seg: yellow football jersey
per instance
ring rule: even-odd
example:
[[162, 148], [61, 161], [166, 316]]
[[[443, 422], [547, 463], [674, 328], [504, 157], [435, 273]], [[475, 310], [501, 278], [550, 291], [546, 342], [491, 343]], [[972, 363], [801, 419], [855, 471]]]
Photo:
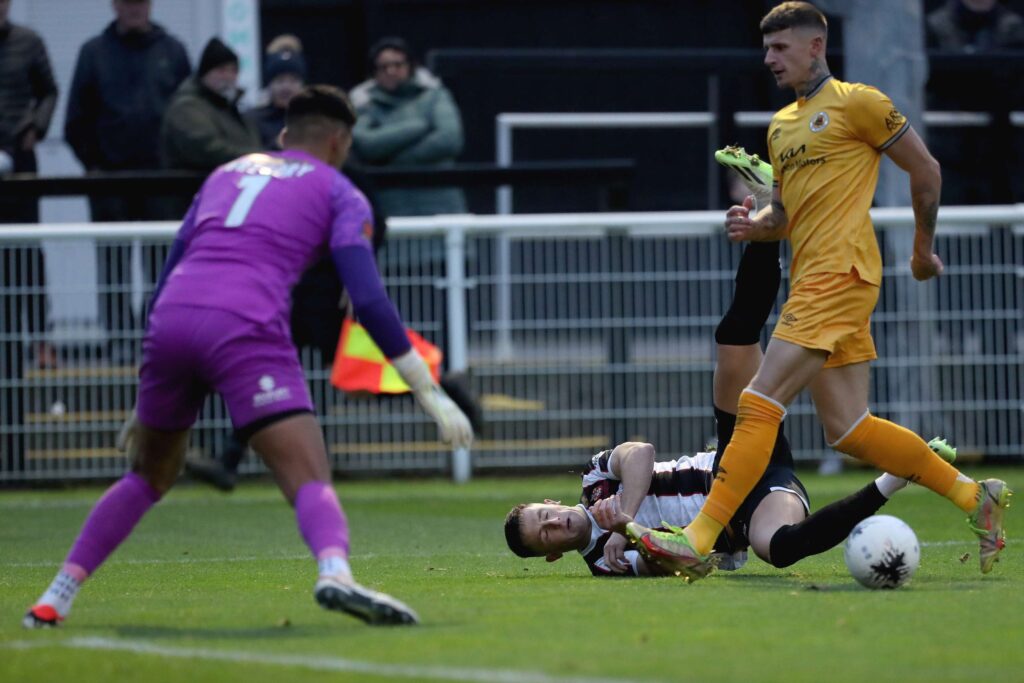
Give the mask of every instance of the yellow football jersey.
[[881, 154], [909, 130], [909, 123], [888, 97], [873, 87], [827, 78], [808, 94], [775, 114], [768, 130], [768, 148], [774, 174], [788, 218], [787, 236], [792, 246], [791, 281], [795, 282], [803, 275], [814, 273], [848, 273], [855, 267], [862, 279], [878, 286], [881, 282], [881, 257], [869, 213], [876, 187]]

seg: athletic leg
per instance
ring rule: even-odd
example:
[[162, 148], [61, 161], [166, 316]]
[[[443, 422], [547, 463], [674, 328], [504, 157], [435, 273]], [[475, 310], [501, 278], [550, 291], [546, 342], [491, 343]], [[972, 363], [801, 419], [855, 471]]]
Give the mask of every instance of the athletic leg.
[[326, 455], [326, 449], [318, 422], [311, 413], [292, 414], [263, 428], [251, 436], [250, 444], [271, 470], [284, 496], [294, 508], [300, 532], [318, 564], [319, 576], [314, 592], [317, 602], [327, 609], [344, 611], [371, 624], [415, 624], [419, 620], [414, 611], [394, 598], [362, 587], [353, 578], [348, 562], [349, 536], [346, 518], [330, 481], [331, 474]]
[[[936, 454], [918, 435], [896, 424], [873, 416], [866, 410], [868, 379], [867, 363], [861, 363], [826, 369], [812, 384], [812, 394], [817, 409], [826, 427], [826, 435], [831, 446], [893, 474], [921, 484], [947, 498], [968, 514], [969, 525], [980, 541], [979, 559], [982, 573], [989, 573], [1006, 543], [1002, 519], [1012, 493], [1004, 480], [992, 479], [976, 482], [963, 474]], [[851, 402], [849, 386], [855, 387], [860, 394]], [[855, 418], [850, 403], [864, 409]]]
[[174, 483], [184, 458], [189, 430], [170, 432], [153, 430], [140, 424], [136, 427], [132, 455], [132, 470], [109, 488], [90, 512], [61, 569], [49, 587], [26, 615], [23, 624], [29, 628], [55, 626], [66, 617], [82, 583], [91, 576], [129, 535], [148, 510], [159, 501]]
[[[751, 523], [751, 545], [761, 558], [777, 567], [786, 567], [806, 557], [823, 552], [841, 543], [859, 522], [876, 513], [894, 494], [908, 485], [909, 481], [884, 472], [873, 482], [859, 491], [827, 506], [806, 517], [788, 523], [771, 510], [756, 510]], [[952, 463], [956, 456], [956, 450], [943, 439], [936, 438], [929, 442], [928, 446], [947, 462]], [[769, 554], [762, 554], [766, 547]], [[769, 545], [763, 545], [766, 538]]]
[[[714, 407], [735, 415], [740, 394], [756, 374], [763, 357], [759, 343], [761, 332], [774, 304], [781, 279], [778, 242], [749, 243], [745, 248], [737, 269], [733, 298], [729, 308], [716, 328], [715, 335], [718, 356], [714, 376]], [[724, 449], [725, 443], [720, 440], [719, 447]]]
[[856, 363], [849, 365], [824, 369], [811, 383], [810, 387], [815, 406], [824, 428], [826, 439], [837, 450], [849, 454], [897, 476], [917, 482], [950, 499], [968, 513], [975, 507], [978, 485], [941, 458], [917, 435], [893, 423], [870, 415], [867, 404], [870, 376], [868, 363]]
[[687, 539], [697, 554], [704, 555], [710, 552], [717, 537], [765, 471], [777, 440], [779, 427], [786, 413], [785, 407], [825, 364], [825, 352], [807, 349], [773, 337], [757, 374], [747, 389], [743, 391], [738, 402], [737, 421], [732, 440], [724, 450], [714, 484], [701, 512], [686, 530]]

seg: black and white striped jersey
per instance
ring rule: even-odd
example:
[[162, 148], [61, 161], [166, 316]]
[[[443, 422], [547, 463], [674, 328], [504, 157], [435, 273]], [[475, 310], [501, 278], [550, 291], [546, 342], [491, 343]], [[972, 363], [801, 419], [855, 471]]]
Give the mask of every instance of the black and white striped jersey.
[[[694, 519], [703, 506], [713, 481], [714, 452], [702, 452], [691, 456], [683, 456], [673, 461], [655, 462], [650, 487], [634, 518], [639, 524], [651, 528], [664, 528], [665, 523], [684, 528]], [[621, 492], [622, 484], [611, 471], [611, 450], [607, 450], [593, 456], [584, 469], [580, 505], [591, 521], [591, 542], [580, 552], [594, 575], [612, 575], [603, 558], [604, 546], [611, 534], [600, 527], [586, 509], [598, 501]], [[746, 562], [746, 540], [737, 538], [730, 541], [724, 533], [714, 549], [722, 555], [720, 569], [735, 570]], [[638, 576], [636, 566], [639, 552], [628, 549], [625, 554], [631, 567], [627, 575]]]

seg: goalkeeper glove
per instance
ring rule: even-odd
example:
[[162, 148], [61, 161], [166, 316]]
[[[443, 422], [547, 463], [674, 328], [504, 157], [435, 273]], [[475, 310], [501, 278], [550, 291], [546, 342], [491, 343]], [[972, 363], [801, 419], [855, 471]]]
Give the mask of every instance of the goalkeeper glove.
[[460, 408], [453, 402], [439, 385], [434, 382], [427, 366], [417, 352], [413, 349], [402, 355], [389, 360], [405, 382], [409, 385], [419, 405], [437, 424], [441, 441], [449, 443], [455, 448], [469, 448], [473, 439], [473, 431], [470, 421]]

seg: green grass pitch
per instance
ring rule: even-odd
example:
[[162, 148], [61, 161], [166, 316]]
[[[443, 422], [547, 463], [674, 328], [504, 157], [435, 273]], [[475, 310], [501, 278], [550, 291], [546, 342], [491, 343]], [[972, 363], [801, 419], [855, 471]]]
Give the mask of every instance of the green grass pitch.
[[[100, 489], [57, 492], [0, 492], [0, 681], [205, 681], [232, 682], [439, 680], [562, 683], [589, 681], [907, 681], [1024, 681], [1024, 469], [967, 471], [972, 475], [1005, 477], [1019, 493], [1007, 523], [1011, 542], [993, 573], [983, 577], [977, 569], [977, 547], [955, 507], [917, 486], [899, 493], [882, 511], [908, 521], [923, 544], [921, 566], [909, 587], [895, 591], [867, 591], [848, 578], [840, 548], [780, 571], [753, 558], [741, 572], [720, 572], [690, 587], [677, 579], [607, 580], [591, 578], [579, 557], [569, 556], [555, 564], [517, 559], [505, 549], [501, 521], [513, 503], [550, 497], [570, 501], [578, 495], [577, 476], [477, 480], [462, 486], [440, 481], [341, 482], [338, 488], [352, 528], [352, 564], [360, 581], [403, 598], [419, 611], [424, 625], [414, 628], [373, 628], [317, 607], [310, 594], [316, 571], [297, 533], [293, 516], [272, 486], [254, 482], [227, 496], [199, 487], [180, 486], [144, 519], [134, 535], [84, 588], [67, 623], [55, 631], [28, 632], [19, 627], [23, 611], [48, 583]], [[873, 475], [861, 471], [830, 478], [804, 477], [816, 508], [864, 485]]]

